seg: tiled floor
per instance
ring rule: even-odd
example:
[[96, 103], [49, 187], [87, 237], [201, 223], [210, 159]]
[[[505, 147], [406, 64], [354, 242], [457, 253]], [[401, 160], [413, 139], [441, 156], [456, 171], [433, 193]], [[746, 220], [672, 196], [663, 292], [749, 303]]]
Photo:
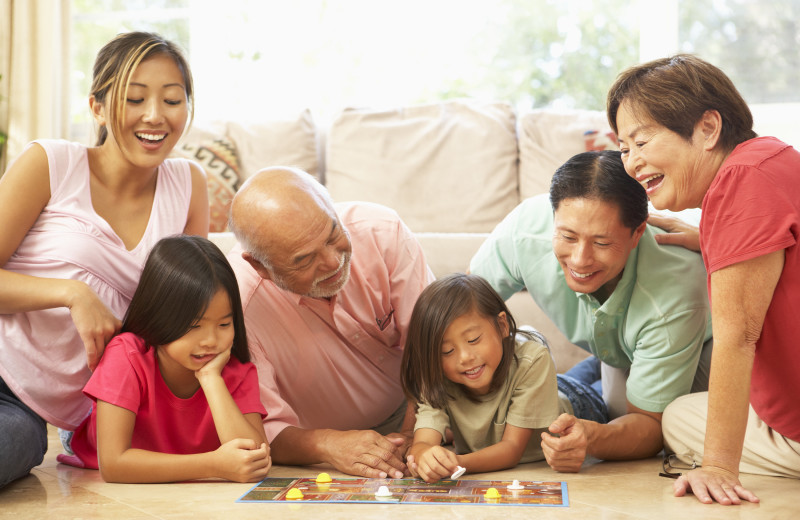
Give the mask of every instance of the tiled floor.
[[[204, 482], [146, 485], [108, 484], [102, 481], [97, 471], [81, 470], [58, 464], [54, 458], [61, 448], [57, 436], [51, 431], [49, 452], [44, 463], [29, 476], [0, 491], [0, 518], [29, 519], [63, 518], [78, 519], [91, 518], [123, 520], [132, 519], [301, 519], [328, 520], [357, 518], [363, 520], [378, 518], [453, 519], [533, 518], [632, 519], [673, 518], [688, 519], [795, 519], [800, 518], [800, 480], [743, 475], [743, 482], [761, 498], [761, 503], [729, 507], [699, 504], [693, 497], [675, 498], [671, 495], [672, 480], [658, 476], [661, 460], [654, 458], [641, 461], [620, 463], [602, 462], [587, 464], [579, 474], [556, 474], [543, 463], [526, 464], [503, 472], [466, 476], [471, 479], [484, 478], [567, 481], [570, 507], [560, 508], [540, 507], [385, 505], [351, 504], [294, 504], [236, 503], [237, 499], [249, 490], [253, 485], [224, 482]], [[315, 476], [324, 469], [316, 467], [275, 467], [269, 476]], [[335, 477], [338, 473], [325, 469]]]

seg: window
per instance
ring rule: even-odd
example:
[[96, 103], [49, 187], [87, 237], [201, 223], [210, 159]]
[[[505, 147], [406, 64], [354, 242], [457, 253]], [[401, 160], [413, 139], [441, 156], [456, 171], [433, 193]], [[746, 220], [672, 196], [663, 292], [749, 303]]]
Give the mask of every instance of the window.
[[94, 57], [98, 49], [116, 33], [128, 30], [153, 30], [179, 43], [187, 50], [195, 81], [198, 120], [271, 118], [309, 108], [316, 119], [324, 124], [347, 106], [392, 106], [458, 97], [469, 97], [508, 101], [519, 109], [549, 106], [604, 109], [606, 90], [621, 70], [640, 61], [679, 52], [693, 52], [723, 68], [730, 75], [753, 108], [758, 131], [800, 143], [787, 114], [800, 114], [800, 92], [796, 88], [800, 74], [800, 29], [800, 0], [663, 0], [659, 3], [645, 0], [435, 0], [408, 0], [394, 4], [369, 0], [227, 0], [222, 4], [208, 0], [114, 1], [73, 0], [73, 139], [87, 140], [92, 126], [86, 103]]

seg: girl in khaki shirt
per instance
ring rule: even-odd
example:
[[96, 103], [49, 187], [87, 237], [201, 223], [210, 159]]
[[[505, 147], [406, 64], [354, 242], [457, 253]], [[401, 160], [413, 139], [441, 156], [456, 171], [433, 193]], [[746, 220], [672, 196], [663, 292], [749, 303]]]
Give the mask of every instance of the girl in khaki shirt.
[[[461, 467], [472, 473], [514, 468], [518, 463], [544, 460], [540, 442], [541, 433], [562, 413], [572, 413], [573, 407], [567, 397], [559, 393], [555, 368], [544, 338], [540, 334], [518, 331], [515, 322], [503, 300], [485, 280], [477, 275], [453, 274], [435, 281], [422, 292], [412, 313], [402, 364], [401, 381], [408, 398], [418, 403], [414, 439], [406, 457], [411, 474], [430, 483], [448, 477]], [[448, 437], [448, 429], [452, 431], [454, 451], [441, 445]]]

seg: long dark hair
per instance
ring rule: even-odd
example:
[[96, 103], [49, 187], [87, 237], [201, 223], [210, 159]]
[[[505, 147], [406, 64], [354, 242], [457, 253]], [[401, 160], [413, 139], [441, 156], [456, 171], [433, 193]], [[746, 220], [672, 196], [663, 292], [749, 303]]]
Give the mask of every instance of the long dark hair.
[[595, 199], [618, 206], [621, 223], [633, 232], [648, 218], [648, 205], [646, 192], [640, 184], [626, 173], [619, 151], [605, 150], [583, 152], [572, 157], [555, 171], [550, 188], [550, 201], [555, 212], [563, 200], [577, 198]]
[[[133, 73], [141, 62], [156, 55], [165, 55], [173, 59], [183, 76], [191, 124], [193, 117], [193, 81], [188, 62], [177, 45], [155, 33], [141, 32], [129, 32], [120, 34], [101, 48], [97, 55], [93, 70], [93, 79], [90, 93], [98, 102], [106, 104], [108, 124], [118, 135], [121, 131], [128, 88]], [[102, 145], [108, 137], [108, 129], [106, 125], [99, 128], [96, 146]]]
[[231, 355], [243, 362], [248, 362], [250, 358], [239, 289], [234, 272], [221, 250], [209, 240], [198, 236], [178, 235], [160, 239], [152, 249], [145, 263], [139, 283], [125, 317], [121, 332], [130, 332], [144, 339], [147, 345], [155, 347], [173, 342], [186, 334], [190, 328], [205, 312], [213, 296], [221, 289], [225, 290], [230, 300], [234, 337]]
[[[498, 315], [504, 312], [509, 326], [509, 334], [502, 338], [503, 356], [490, 385], [490, 392], [500, 387], [506, 378], [515, 350], [516, 323], [503, 300], [486, 280], [477, 275], [455, 273], [436, 280], [422, 291], [413, 309], [402, 360], [401, 381], [405, 394], [410, 400], [426, 403], [435, 408], [443, 408], [447, 400], [455, 398], [447, 393], [443, 372], [441, 346], [446, 329], [455, 319], [474, 310], [494, 323], [496, 330], [502, 335]], [[467, 396], [474, 399], [468, 392], [463, 392]]]

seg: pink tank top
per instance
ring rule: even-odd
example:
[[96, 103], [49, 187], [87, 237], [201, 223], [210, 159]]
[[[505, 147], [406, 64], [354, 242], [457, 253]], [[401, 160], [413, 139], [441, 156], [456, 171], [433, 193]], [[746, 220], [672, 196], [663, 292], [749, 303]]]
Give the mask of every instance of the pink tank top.
[[[10, 271], [41, 277], [82, 280], [89, 285], [118, 318], [123, 318], [137, 285], [141, 270], [150, 248], [162, 237], [182, 233], [186, 225], [191, 195], [191, 174], [188, 161], [168, 158], [159, 168], [156, 190], [149, 222], [140, 243], [129, 251], [107, 222], [94, 212], [91, 198], [87, 146], [62, 140], [35, 140], [46, 152], [49, 165], [51, 199], [4, 268]], [[73, 430], [90, 411], [91, 401], [81, 393], [90, 376], [84, 347], [66, 307], [21, 313], [0, 315], [0, 376], [14, 393], [46, 421], [59, 427]]]

